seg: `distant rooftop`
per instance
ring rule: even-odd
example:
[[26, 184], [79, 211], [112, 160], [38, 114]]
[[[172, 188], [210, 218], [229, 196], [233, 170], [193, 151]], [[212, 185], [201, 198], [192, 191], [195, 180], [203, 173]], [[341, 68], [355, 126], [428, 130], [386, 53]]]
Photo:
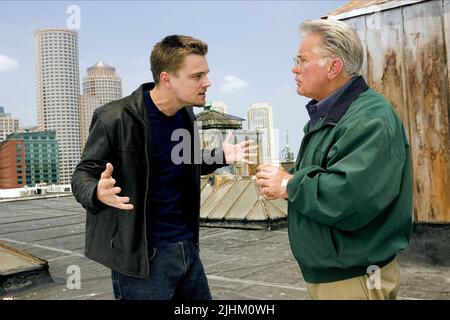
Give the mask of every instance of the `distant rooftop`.
[[0, 106], [0, 117], [11, 117], [11, 114], [9, 113], [5, 113], [5, 110], [3, 106]]
[[101, 61], [98, 62], [89, 68], [112, 68], [111, 66]]
[[115, 72], [115, 68], [101, 61], [98, 62], [87, 69], [87, 71], [88, 73], [95, 70], [99, 69], [103, 69], [112, 70], [110, 71]]
[[324, 17], [335, 19], [344, 19], [352, 17], [371, 13], [403, 6], [425, 1], [429, 0], [351, 0], [346, 4], [331, 12]]
[[48, 196], [53, 197], [56, 195], [60, 196], [71, 195], [71, 185], [39, 185], [37, 186], [26, 186], [19, 188], [0, 188], [0, 202], [15, 200], [31, 199], [44, 197]]
[[95, 67], [112, 67], [107, 64], [101, 61], [100, 61], [96, 64], [92, 66]]
[[223, 225], [229, 227], [233, 227], [255, 229], [269, 229], [278, 225], [285, 223], [287, 218], [287, 203], [284, 199], [271, 200], [267, 200], [259, 195], [258, 187], [255, 180], [248, 177], [239, 177], [227, 181], [219, 186], [211, 186], [205, 177], [201, 179], [201, 202], [200, 217], [202, 224], [207, 225], [218, 226]]
[[196, 120], [201, 121], [201, 125], [202, 125], [201, 129], [213, 129], [211, 128], [220, 129], [242, 129], [242, 123], [245, 119], [235, 116], [213, 110], [208, 109], [205, 111], [201, 112], [196, 115]]
[[67, 28], [68, 27], [51, 27], [49, 28], [42, 28], [35, 31], [35, 36], [41, 33], [52, 32], [60, 32], [78, 34], [78, 33], [76, 30]]

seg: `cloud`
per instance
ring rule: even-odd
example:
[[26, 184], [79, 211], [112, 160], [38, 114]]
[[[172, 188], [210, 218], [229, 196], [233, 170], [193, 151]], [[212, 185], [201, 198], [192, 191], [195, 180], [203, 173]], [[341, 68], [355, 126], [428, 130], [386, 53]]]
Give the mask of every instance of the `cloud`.
[[220, 87], [220, 91], [223, 93], [229, 93], [237, 91], [244, 88], [248, 86], [248, 83], [241, 79], [235, 76], [226, 76], [224, 79], [224, 84]]
[[17, 69], [18, 65], [19, 65], [17, 61], [5, 55], [1, 54], [0, 55], [0, 71], [12, 71], [16, 69]]

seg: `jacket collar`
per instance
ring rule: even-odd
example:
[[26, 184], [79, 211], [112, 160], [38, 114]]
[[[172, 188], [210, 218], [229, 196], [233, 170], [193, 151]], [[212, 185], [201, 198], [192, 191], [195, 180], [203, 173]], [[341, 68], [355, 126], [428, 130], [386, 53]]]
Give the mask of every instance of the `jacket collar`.
[[[151, 82], [147, 83], [144, 83], [131, 94], [131, 103], [126, 107], [141, 119], [147, 119], [146, 104], [144, 97], [144, 95], [147, 91], [151, 90], [155, 87], [155, 83]], [[192, 108], [184, 108], [185, 111], [191, 123], [195, 121], [195, 116]]]
[[338, 123], [353, 102], [365, 91], [369, 88], [366, 83], [362, 76], [357, 76], [344, 91], [337, 100], [332, 108], [331, 108], [326, 117], [324, 123]]
[[143, 121], [146, 121], [147, 117], [146, 107], [146, 103], [144, 97], [144, 93], [154, 88], [155, 84], [151, 82], [152, 83], [144, 83], [131, 94], [131, 101], [129, 105], [128, 103], [127, 109], [128, 109], [139, 119]]
[[192, 107], [185, 107], [184, 109], [187, 115], [189, 120], [189, 124], [191, 132], [193, 132], [194, 128], [194, 122], [196, 121], [194, 112]]

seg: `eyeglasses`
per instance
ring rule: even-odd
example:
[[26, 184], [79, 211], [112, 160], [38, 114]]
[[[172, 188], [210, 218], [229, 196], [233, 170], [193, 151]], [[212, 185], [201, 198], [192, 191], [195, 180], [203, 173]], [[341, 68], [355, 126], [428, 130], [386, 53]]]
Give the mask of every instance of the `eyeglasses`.
[[[310, 61], [312, 60], [309, 60], [309, 61], [302, 58], [296, 57], [293, 58], [294, 66], [292, 67], [301, 67]], [[326, 56], [321, 56], [315, 59], [319, 59], [321, 60], [327, 58], [334, 57], [331, 55], [324, 55]]]
[[294, 66], [292, 67], [298, 67], [302, 65], [303, 65], [303, 64], [305, 61], [297, 57], [295, 57], [293, 58]]

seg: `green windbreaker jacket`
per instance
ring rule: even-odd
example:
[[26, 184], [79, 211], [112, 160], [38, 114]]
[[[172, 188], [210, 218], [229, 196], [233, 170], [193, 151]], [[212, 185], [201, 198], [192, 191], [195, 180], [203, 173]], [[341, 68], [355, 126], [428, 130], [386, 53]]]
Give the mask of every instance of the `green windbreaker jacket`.
[[365, 274], [370, 266], [382, 267], [391, 261], [398, 250], [406, 248], [409, 242], [412, 223], [412, 172], [409, 145], [402, 123], [388, 101], [375, 91], [368, 88], [361, 75], [345, 90], [326, 117], [310, 128], [309, 122], [305, 127], [305, 134], [294, 168], [291, 172], [294, 176], [287, 185], [288, 195], [288, 215], [289, 237], [292, 251], [300, 266], [305, 280], [311, 283], [321, 283], [341, 280]]

